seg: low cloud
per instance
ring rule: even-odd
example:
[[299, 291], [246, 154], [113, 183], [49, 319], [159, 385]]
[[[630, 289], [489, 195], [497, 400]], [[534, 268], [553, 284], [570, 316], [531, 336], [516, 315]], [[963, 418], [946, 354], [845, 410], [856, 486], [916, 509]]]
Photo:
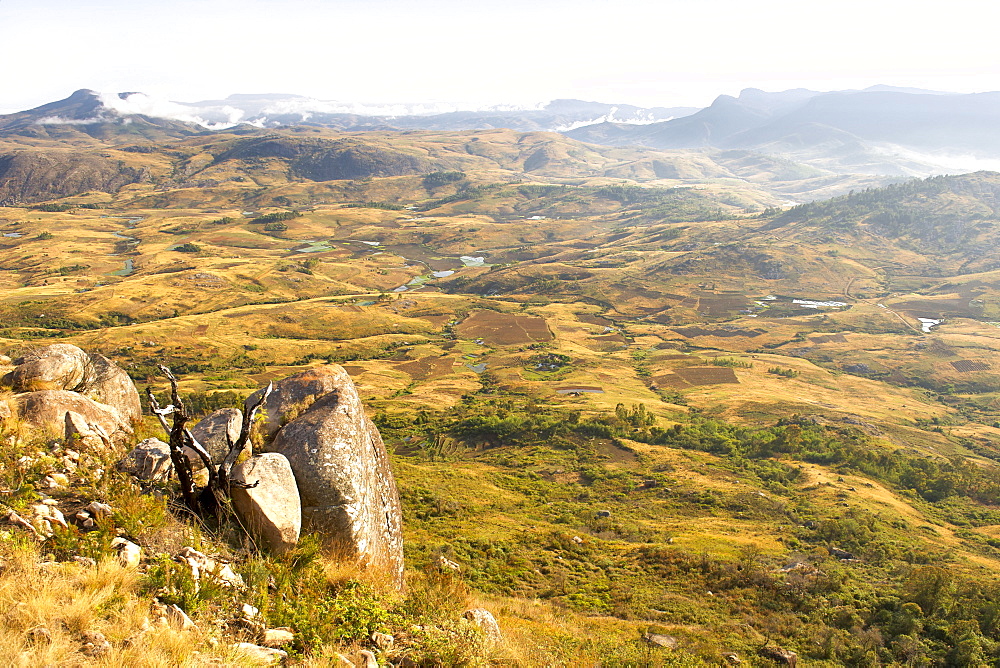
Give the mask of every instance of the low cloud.
[[225, 105], [217, 107], [192, 107], [153, 97], [143, 93], [116, 94], [98, 93], [99, 98], [104, 106], [122, 115], [142, 115], [196, 124], [209, 129], [224, 129], [240, 124], [243, 119], [244, 112], [236, 107]]
[[895, 158], [902, 158], [927, 165], [930, 169], [925, 175], [940, 174], [958, 174], [984, 170], [1000, 172], [1000, 158], [984, 157], [966, 153], [936, 152], [923, 152], [896, 145], [881, 145], [873, 148], [876, 152]]

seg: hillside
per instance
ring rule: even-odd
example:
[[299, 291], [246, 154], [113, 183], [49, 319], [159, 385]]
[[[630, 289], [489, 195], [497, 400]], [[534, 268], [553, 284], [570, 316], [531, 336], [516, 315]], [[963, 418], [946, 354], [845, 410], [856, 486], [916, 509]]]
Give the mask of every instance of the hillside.
[[[72, 343], [114, 359], [142, 389], [167, 390], [157, 363], [176, 372], [186, 404], [198, 414], [235, 405], [267, 382], [330, 363], [345, 367], [386, 444], [400, 491], [409, 593], [395, 598], [307, 541], [288, 560], [277, 559], [171, 512], [171, 487], [149, 496], [115, 471], [102, 486], [95, 471], [113, 471], [112, 452], [68, 470], [64, 445], [45, 441], [2, 419], [3, 502], [19, 512], [49, 496], [67, 508], [94, 500], [148, 511], [149, 523], [125, 509], [103, 531], [27, 545], [5, 526], [2, 594], [7, 607], [33, 605], [14, 586], [58, 568], [60, 587], [94, 593], [105, 577], [116, 588], [84, 622], [41, 604], [3, 627], [27, 662], [85, 661], [69, 641], [94, 619], [123, 663], [147, 647], [150, 664], [234, 658], [209, 641], [233, 638], [219, 627], [243, 601], [216, 591], [172, 593], [205, 632], [157, 630], [143, 646], [126, 643], [166, 586], [164, 564], [128, 574], [111, 562], [92, 572], [68, 561], [73, 550], [108, 556], [98, 537], [124, 530], [149, 554], [169, 554], [190, 543], [231, 560], [273, 625], [294, 627], [293, 656], [310, 666], [367, 649], [399, 665], [590, 665], [718, 665], [733, 653], [747, 665], [771, 665], [760, 647], [786, 647], [809, 665], [980, 665], [996, 663], [1000, 636], [993, 618], [1000, 560], [997, 464], [1000, 459], [1000, 387], [993, 367], [1000, 345], [996, 215], [1000, 174], [985, 172], [875, 186], [742, 149], [706, 152], [589, 146], [553, 133], [504, 130], [342, 133], [318, 126], [191, 133], [164, 141], [112, 131], [5, 134], [0, 154], [29, 156], [45, 169], [4, 162], [7, 206], [0, 207], [0, 348], [8, 357], [50, 342]], [[486, 607], [497, 616], [505, 642], [491, 647], [456, 618], [467, 607]], [[842, 188], [850, 181], [855, 192], [785, 209], [780, 190]], [[67, 653], [46, 655], [24, 635], [43, 621], [55, 632]], [[377, 647], [371, 631], [393, 633], [397, 650]], [[63, 490], [43, 487], [53, 472], [68, 476]], [[138, 434], [163, 436], [149, 416]], [[440, 557], [461, 569], [441, 574]]]

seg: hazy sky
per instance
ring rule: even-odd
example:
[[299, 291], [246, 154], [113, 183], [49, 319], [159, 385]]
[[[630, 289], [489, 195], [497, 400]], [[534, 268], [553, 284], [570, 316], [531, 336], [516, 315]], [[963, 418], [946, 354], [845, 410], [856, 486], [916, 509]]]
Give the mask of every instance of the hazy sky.
[[923, 1], [829, 0], [155, 0], [0, 0], [0, 36], [5, 60], [0, 75], [0, 110], [22, 109], [64, 97], [80, 87], [109, 92], [138, 91], [175, 100], [219, 99], [233, 93], [293, 93], [325, 99], [368, 102], [535, 103], [561, 97], [648, 105], [706, 105], [719, 93], [735, 94], [745, 86], [774, 90], [802, 87], [824, 90], [865, 87], [879, 83], [965, 92], [1000, 90], [1000, 65], [990, 4], [982, 0]]

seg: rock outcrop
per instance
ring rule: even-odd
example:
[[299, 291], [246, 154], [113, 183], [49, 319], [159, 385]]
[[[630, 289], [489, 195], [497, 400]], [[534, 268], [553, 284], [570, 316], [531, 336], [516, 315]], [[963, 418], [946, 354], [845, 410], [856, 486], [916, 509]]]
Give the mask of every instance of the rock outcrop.
[[388, 572], [400, 587], [403, 582], [403, 566], [400, 501], [385, 449], [379, 431], [366, 416], [355, 386], [343, 368], [329, 364], [278, 382], [267, 405], [269, 420], [281, 419], [283, 406], [299, 408], [325, 389], [300, 415], [281, 427], [269, 449], [287, 458], [295, 477], [301, 499], [303, 527], [319, 532], [347, 558], [356, 560], [361, 565], [381, 568]]
[[133, 382], [126, 372], [109, 359], [99, 354], [89, 354], [92, 376], [87, 379], [87, 385], [83, 388], [82, 393], [99, 402], [116, 408], [126, 422], [133, 423], [142, 419], [142, 404], [137, 390]]
[[23, 420], [39, 430], [60, 438], [64, 437], [66, 413], [71, 411], [80, 415], [87, 424], [102, 429], [112, 442], [119, 443], [128, 438], [132, 432], [131, 427], [113, 407], [98, 403], [78, 393], [66, 390], [42, 390], [15, 395], [12, 399], [17, 415]]
[[[214, 464], [220, 464], [229, 451], [229, 439], [234, 443], [238, 440], [242, 424], [243, 414], [239, 409], [231, 408], [226, 408], [215, 411], [198, 422], [191, 430], [192, 436], [207, 450]], [[185, 450], [185, 454], [191, 463], [194, 470], [204, 468], [204, 463], [195, 453]]]
[[14, 392], [21, 393], [45, 390], [60, 390], [81, 391], [93, 376], [92, 362], [89, 355], [79, 348], [69, 344], [52, 344], [28, 353], [14, 360], [14, 369], [11, 375], [11, 385]]
[[[334, 365], [327, 365], [298, 373], [274, 383], [273, 389], [262, 408], [265, 420], [265, 429], [268, 437], [273, 437], [284, 424], [297, 416], [307, 409], [318, 399], [338, 390], [344, 383], [345, 377], [353, 390], [353, 383], [341, 367]], [[265, 390], [258, 390], [248, 397], [244, 406], [251, 406]]]
[[264, 542], [273, 553], [280, 554], [292, 549], [297, 544], [301, 529], [301, 505], [294, 475], [287, 459], [279, 453], [263, 453], [237, 465], [232, 472], [232, 482], [254, 486], [245, 488], [234, 486], [232, 490], [233, 505], [242, 523], [260, 540]]
[[[11, 402], [17, 409], [18, 416], [35, 427], [54, 433], [63, 431], [67, 412], [75, 412], [90, 426], [117, 440], [131, 433], [133, 424], [141, 419], [141, 402], [137, 391], [130, 377], [112, 361], [99, 354], [90, 354], [71, 344], [52, 344], [28, 352], [12, 362], [13, 368], [0, 381], [17, 393]], [[83, 421], [72, 427], [78, 433], [82, 434]]]

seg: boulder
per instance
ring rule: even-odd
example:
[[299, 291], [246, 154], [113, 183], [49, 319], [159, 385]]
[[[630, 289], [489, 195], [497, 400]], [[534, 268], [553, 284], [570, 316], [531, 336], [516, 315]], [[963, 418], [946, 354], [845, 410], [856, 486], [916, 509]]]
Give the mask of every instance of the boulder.
[[83, 421], [92, 428], [100, 428], [115, 444], [126, 440], [132, 433], [131, 425], [112, 407], [94, 401], [78, 393], [64, 390], [42, 390], [15, 395], [12, 400], [21, 419], [42, 431], [46, 431], [55, 436], [65, 437], [66, 412], [71, 411], [80, 415]]
[[[326, 365], [307, 370], [290, 376], [275, 383], [272, 392], [266, 401], [261, 411], [265, 418], [265, 428], [268, 438], [273, 437], [283, 424], [293, 419], [311, 406], [317, 399], [340, 389], [348, 382], [353, 390], [353, 384], [345, 370], [338, 365]], [[246, 399], [245, 406], [251, 406], [265, 390], [257, 390]]]
[[650, 645], [671, 649], [675, 649], [678, 645], [678, 641], [675, 637], [667, 635], [649, 632], [647, 632], [643, 637]]
[[264, 647], [248, 642], [233, 643], [232, 647], [250, 659], [254, 661], [270, 665], [283, 662], [288, 656], [287, 652], [279, 649]]
[[65, 415], [65, 423], [64, 440], [67, 447], [79, 450], [90, 450], [102, 448], [111, 444], [109, 436], [98, 426], [89, 424], [83, 416], [73, 411], [67, 411]]
[[234, 507], [242, 523], [275, 554], [281, 554], [293, 548], [298, 543], [301, 527], [301, 503], [294, 475], [286, 457], [278, 453], [264, 453], [237, 465], [232, 472], [233, 482], [257, 486], [246, 488], [232, 487], [232, 496]]
[[15, 360], [13, 370], [3, 378], [4, 384], [10, 385], [15, 392], [22, 393], [50, 390], [63, 390], [81, 393], [99, 403], [113, 407], [127, 425], [141, 420], [142, 413], [140, 397], [133, 382], [126, 372], [109, 359], [99, 354], [89, 354], [77, 347], [69, 344], [52, 344], [32, 351]]
[[83, 388], [92, 377], [93, 373], [92, 362], [88, 354], [76, 346], [69, 344], [52, 344], [32, 351], [13, 361], [15, 368], [11, 375], [11, 384], [14, 391], [19, 393], [43, 390], [64, 390], [77, 391]]
[[[227, 408], [215, 411], [198, 422], [191, 430], [192, 435], [206, 450], [215, 464], [220, 464], [228, 453], [229, 447], [227, 436], [235, 443], [239, 437], [242, 425], [243, 413], [239, 409]], [[196, 454], [185, 449], [185, 453], [192, 465], [193, 470], [204, 468], [204, 463]]]
[[261, 644], [267, 647], [277, 648], [291, 643], [295, 640], [295, 635], [292, 629], [288, 627], [279, 627], [265, 630], [263, 640]]
[[175, 560], [186, 565], [190, 568], [192, 579], [197, 590], [200, 586], [201, 579], [208, 579], [224, 586], [236, 589], [241, 589], [245, 586], [242, 577], [234, 571], [228, 562], [215, 560], [189, 546], [184, 548], [175, 556]]
[[278, 411], [289, 398], [306, 396], [302, 392], [331, 388], [326, 394], [313, 403], [299, 416], [281, 427], [269, 449], [284, 455], [288, 460], [297, 483], [302, 505], [302, 526], [322, 534], [331, 546], [340, 550], [346, 559], [354, 559], [361, 565], [385, 569], [399, 587], [403, 587], [403, 565], [400, 504], [398, 493], [381, 436], [372, 422], [367, 418], [353, 382], [341, 367], [332, 365], [298, 375], [299, 386], [280, 381], [279, 403], [267, 406]]
[[128, 568], [137, 568], [141, 562], [141, 550], [140, 546], [122, 537], [117, 537], [111, 541], [111, 547], [117, 551], [118, 558], [122, 565]]
[[475, 608], [464, 611], [463, 618], [469, 621], [481, 629], [484, 635], [490, 640], [494, 642], [502, 641], [502, 636], [499, 625], [492, 613], [485, 609], [481, 608]]
[[797, 654], [790, 650], [776, 646], [766, 646], [758, 650], [758, 654], [779, 664], [787, 666], [790, 668], [796, 668], [797, 664]]
[[139, 394], [132, 380], [127, 373], [112, 361], [100, 354], [89, 354], [91, 375], [87, 380], [82, 392], [96, 401], [114, 407], [126, 422], [133, 423], [140, 421], [142, 417], [142, 408]]
[[172, 464], [169, 445], [156, 438], [148, 438], [139, 443], [118, 465], [119, 469], [131, 474], [144, 481], [161, 482], [169, 480], [172, 470]]

